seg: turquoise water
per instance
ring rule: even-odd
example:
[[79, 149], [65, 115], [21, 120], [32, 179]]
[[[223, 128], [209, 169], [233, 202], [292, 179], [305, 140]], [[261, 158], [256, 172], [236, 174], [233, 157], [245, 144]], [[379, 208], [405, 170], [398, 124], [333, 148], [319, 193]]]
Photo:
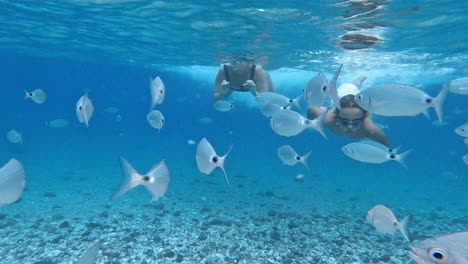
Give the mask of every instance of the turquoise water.
[[[399, 234], [391, 236], [378, 233], [365, 219], [367, 211], [376, 204], [384, 204], [393, 210], [399, 220], [409, 214], [415, 218], [410, 228], [416, 239], [468, 229], [468, 169], [461, 158], [468, 151], [462, 139], [452, 130], [467, 121], [467, 96], [449, 94], [444, 106], [444, 124], [437, 125], [434, 111], [430, 109], [431, 117], [372, 117], [382, 126], [392, 145], [414, 150], [406, 161], [407, 169], [394, 161], [378, 165], [353, 161], [342, 153], [341, 147], [353, 140], [327, 133], [328, 141], [311, 129], [289, 139], [275, 134], [250, 94], [234, 94], [231, 99], [236, 108], [223, 114], [212, 107], [211, 92], [219, 64], [244, 56], [256, 61], [269, 71], [278, 92], [293, 98], [298, 96], [309, 79], [321, 70], [330, 80], [341, 63], [344, 67], [337, 84], [349, 82], [361, 73], [368, 76], [363, 88], [382, 83], [395, 82], [418, 86], [434, 97], [449, 80], [467, 76], [468, 41], [466, 28], [468, 6], [462, 1], [371, 1], [324, 1], [308, 4], [300, 2], [244, 1], [234, 4], [211, 1], [183, 2], [145, 1], [76, 0], [66, 1], [2, 1], [0, 8], [0, 74], [2, 95], [0, 133], [15, 129], [23, 133], [24, 144], [9, 143], [4, 135], [0, 141], [0, 162], [2, 166], [13, 156], [22, 163], [26, 172], [26, 189], [18, 202], [0, 207], [0, 263], [75, 263], [95, 241], [102, 240], [96, 263], [412, 263], [406, 252], [412, 245]], [[164, 158], [170, 171], [170, 183], [165, 198], [150, 203], [151, 196], [140, 186], [111, 203], [110, 198], [120, 182], [119, 155], [124, 157], [142, 174]], [[232, 188], [227, 188], [220, 169], [208, 176], [199, 172], [195, 162], [196, 145], [188, 145], [188, 139], [198, 141], [205, 136], [221, 156], [233, 146], [225, 164]], [[159, 132], [145, 122], [149, 103], [148, 78], [160, 75], [166, 86], [166, 100], [157, 109], [164, 113], [166, 123]], [[301, 154], [311, 151], [309, 172], [301, 164], [291, 167], [282, 165], [276, 153], [277, 147], [288, 143]], [[77, 100], [87, 91], [96, 108], [88, 128], [78, 123], [74, 108]], [[25, 99], [23, 90], [45, 90], [49, 99], [41, 105]], [[58, 129], [47, 127], [44, 122], [62, 118], [71, 122], [67, 127]], [[305, 174], [303, 183], [294, 180], [296, 174]], [[108, 107], [118, 107], [118, 113], [105, 112]], [[199, 120], [207, 117], [213, 121], [208, 125]], [[305, 114], [306, 105], [302, 100], [300, 113]]]

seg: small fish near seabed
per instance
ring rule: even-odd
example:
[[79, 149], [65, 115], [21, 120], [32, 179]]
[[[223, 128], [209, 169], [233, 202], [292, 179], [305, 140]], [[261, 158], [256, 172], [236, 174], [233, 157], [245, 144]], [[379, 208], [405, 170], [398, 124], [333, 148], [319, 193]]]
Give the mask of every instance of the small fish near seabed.
[[78, 101], [76, 105], [76, 114], [78, 119], [80, 123], [85, 123], [87, 128], [88, 126], [89, 128], [89, 120], [90, 120], [92, 116], [94, 111], [94, 107], [92, 102], [88, 97], [86, 92]]
[[25, 174], [24, 169], [21, 163], [13, 158], [8, 161], [9, 162], [0, 169], [0, 206], [13, 203], [18, 200], [23, 192], [26, 181], [25, 180]]
[[196, 142], [194, 140], [190, 139], [187, 141], [187, 144], [192, 145], [196, 144]]
[[464, 95], [468, 95], [468, 77], [466, 77], [457, 79], [451, 81], [446, 84], [445, 85], [449, 87], [449, 91], [456, 94]]
[[96, 256], [97, 256], [99, 250], [102, 243], [101, 241], [98, 241], [89, 248], [84, 255], [80, 258], [76, 264], [94, 264], [96, 260]]
[[409, 251], [409, 255], [417, 264], [438, 264], [442, 263], [447, 264], [468, 264], [468, 231], [449, 233], [424, 240], [414, 245]]
[[165, 86], [163, 82], [159, 76], [154, 79], [150, 79], [150, 88], [151, 98], [150, 107], [150, 111], [154, 109], [154, 107], [158, 104], [162, 104], [164, 100], [165, 96]]
[[327, 138], [323, 130], [323, 120], [327, 111], [324, 111], [320, 116], [313, 120], [308, 119], [296, 112], [288, 109], [281, 110], [283, 111], [278, 111], [271, 117], [270, 121], [270, 125], [274, 132], [282, 136], [293, 136], [297, 135], [303, 131], [307, 128], [311, 127], [317, 131], [326, 139]]
[[46, 101], [47, 97], [46, 93], [41, 89], [36, 89], [35, 91], [29, 92], [25, 90], [25, 96], [24, 98], [25, 100], [29, 98], [33, 101], [38, 104], [42, 104]]
[[15, 144], [22, 144], [23, 142], [23, 137], [21, 133], [16, 130], [13, 129], [13, 130], [8, 131], [6, 136], [8, 141]]
[[382, 147], [378, 147], [372, 144], [365, 143], [361, 142], [356, 142], [345, 145], [341, 148], [344, 154], [353, 159], [363, 162], [369, 163], [380, 164], [392, 160], [396, 161], [403, 165], [406, 169], [405, 159], [412, 150], [409, 150], [405, 152], [400, 154], [392, 153], [387, 150], [389, 150]]
[[196, 156], [196, 161], [199, 171], [205, 174], [210, 175], [215, 168], [219, 167], [223, 171], [226, 183], [229, 187], [229, 181], [226, 173], [224, 167], [224, 163], [226, 158], [232, 149], [232, 145], [225, 155], [221, 157], [217, 155], [215, 150], [205, 137], [199, 143], [197, 147]]
[[366, 216], [366, 220], [376, 228], [376, 230], [382, 233], [393, 235], [397, 230], [401, 232], [406, 239], [411, 242], [411, 236], [409, 230], [409, 225], [411, 221], [411, 217], [409, 216], [405, 217], [401, 222], [398, 222], [393, 212], [387, 207], [383, 205], [376, 205], [368, 211]]
[[231, 103], [231, 102], [223, 100], [219, 100], [214, 103], [214, 108], [219, 111], [222, 112], [227, 112], [234, 108], [234, 104]]
[[137, 172], [132, 166], [129, 162], [122, 157], [120, 157], [120, 163], [122, 175], [122, 179], [120, 185], [117, 190], [113, 194], [111, 199], [113, 200], [121, 196], [132, 189], [140, 185], [142, 185], [151, 193], [152, 197], [152, 201], [156, 201], [160, 198], [163, 197], [167, 189], [169, 182], [169, 171], [166, 165], [164, 159], [152, 167], [146, 174], [142, 175]]
[[156, 110], [152, 110], [147, 116], [147, 120], [151, 127], [152, 127], [159, 130], [164, 126], [165, 122], [164, 116], [163, 115], [160, 111]]
[[311, 151], [302, 156], [298, 155], [296, 151], [289, 145], [281, 145], [277, 150], [277, 152], [278, 156], [283, 163], [284, 164], [293, 166], [299, 162], [303, 164], [306, 168], [309, 171], [309, 167], [307, 161], [311, 153]]
[[54, 119], [56, 120], [48, 121], [47, 121], [44, 123], [46, 127], [55, 128], [64, 128], [68, 126], [69, 125], [69, 121], [65, 119]]
[[454, 130], [456, 134], [457, 134], [463, 137], [468, 137], [468, 123], [466, 123], [458, 127]]
[[423, 91], [416, 87], [408, 85], [391, 83], [393, 84], [384, 84], [371, 87], [362, 91], [355, 96], [355, 100], [359, 106], [371, 113], [384, 116], [414, 116], [420, 113], [426, 113], [426, 109], [430, 107], [434, 108], [440, 121], [443, 121], [443, 113], [442, 108], [449, 88], [444, 86], [435, 99], [431, 97]]

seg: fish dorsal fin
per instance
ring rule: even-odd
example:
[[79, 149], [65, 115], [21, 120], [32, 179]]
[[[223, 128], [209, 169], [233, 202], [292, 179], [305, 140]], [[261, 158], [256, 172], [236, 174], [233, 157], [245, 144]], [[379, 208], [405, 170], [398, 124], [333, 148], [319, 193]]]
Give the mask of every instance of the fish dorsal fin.
[[340, 73], [343, 66], [342, 64], [341, 64], [330, 83], [328, 88], [326, 92], [327, 94], [331, 99], [335, 106], [336, 107], [340, 110], [341, 110], [340, 99], [338, 95], [336, 84], [338, 78]]

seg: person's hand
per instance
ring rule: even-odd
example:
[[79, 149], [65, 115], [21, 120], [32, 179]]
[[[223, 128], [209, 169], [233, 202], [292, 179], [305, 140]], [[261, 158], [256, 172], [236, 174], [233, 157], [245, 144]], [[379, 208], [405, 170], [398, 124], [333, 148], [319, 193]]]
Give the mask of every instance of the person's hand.
[[257, 95], [258, 94], [256, 90], [256, 86], [254, 82], [252, 80], [248, 80], [243, 84], [243, 88], [246, 90], [249, 90], [253, 95]]
[[224, 92], [228, 91], [229, 89], [230, 91], [230, 83], [228, 82], [229, 81], [223, 80], [221, 84], [221, 90]]

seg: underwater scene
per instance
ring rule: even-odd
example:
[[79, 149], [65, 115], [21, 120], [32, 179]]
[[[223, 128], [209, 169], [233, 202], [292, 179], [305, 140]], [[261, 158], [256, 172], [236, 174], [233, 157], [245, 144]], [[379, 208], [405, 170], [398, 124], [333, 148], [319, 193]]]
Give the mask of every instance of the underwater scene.
[[1, 81], [0, 130], [0, 264], [116, 263], [198, 263], [215, 264], [344, 263], [429, 263], [468, 264], [468, 28], [468, 5], [465, 1], [403, 0], [243, 1], [84, 0], [4, 1], [0, 2], [0, 77]]

